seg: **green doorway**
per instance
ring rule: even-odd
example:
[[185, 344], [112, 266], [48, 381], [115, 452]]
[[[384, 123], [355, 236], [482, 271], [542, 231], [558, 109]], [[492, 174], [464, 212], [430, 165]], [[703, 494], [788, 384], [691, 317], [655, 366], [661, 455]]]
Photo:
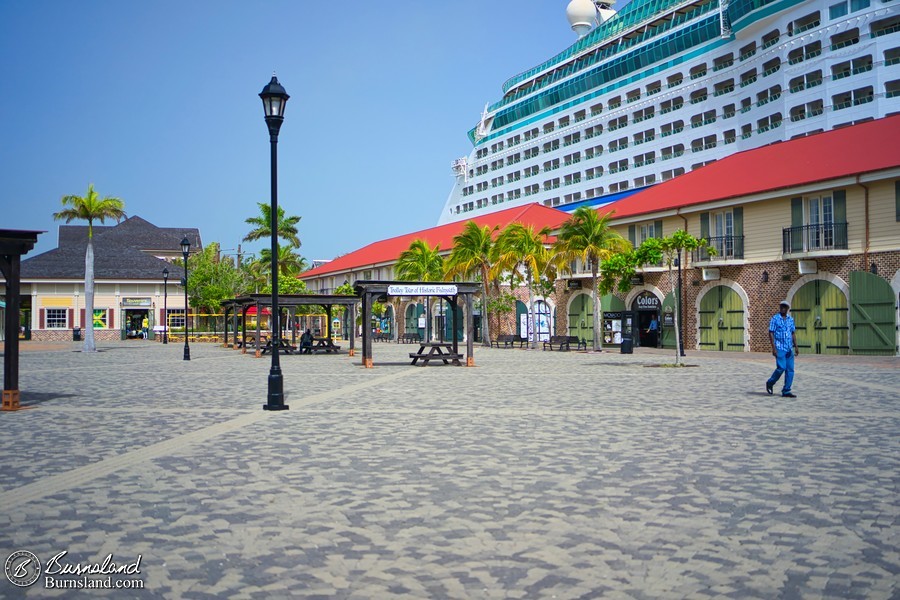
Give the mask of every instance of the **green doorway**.
[[736, 291], [727, 286], [719, 285], [709, 290], [701, 299], [699, 314], [699, 345], [701, 350], [726, 351], [743, 351], [745, 347], [745, 330], [744, 323], [745, 307], [742, 299]]
[[795, 323], [797, 343], [801, 353], [826, 354], [847, 354], [849, 350], [848, 336], [849, 332], [848, 317], [848, 305], [846, 296], [835, 284], [825, 280], [818, 279], [804, 284], [794, 295], [791, 310]]

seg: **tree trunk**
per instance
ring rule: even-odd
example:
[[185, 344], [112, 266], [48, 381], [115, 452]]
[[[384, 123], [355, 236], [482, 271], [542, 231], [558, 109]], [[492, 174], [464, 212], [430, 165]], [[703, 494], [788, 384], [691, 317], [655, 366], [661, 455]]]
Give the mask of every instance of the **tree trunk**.
[[94, 252], [91, 238], [89, 236], [86, 250], [85, 261], [85, 323], [83, 323], [83, 352], [95, 352], [96, 349], [93, 326], [94, 298]]
[[535, 308], [534, 295], [532, 282], [532, 278], [529, 274], [528, 280], [529, 300], [529, 308], [531, 315], [531, 348], [536, 350], [537, 346], [537, 316]]
[[489, 323], [488, 298], [488, 285], [486, 273], [483, 269], [482, 276], [482, 291], [483, 295], [482, 300], [482, 345], [486, 347], [490, 347], [491, 343]]
[[673, 290], [673, 295], [675, 298], [675, 313], [674, 317], [675, 339], [675, 354], [676, 358], [675, 362], [676, 366], [680, 364], [680, 354], [679, 350], [680, 346], [680, 339], [679, 320], [680, 302], [679, 295], [675, 287], [673, 280], [671, 260], [668, 266], [670, 288]]
[[602, 311], [602, 307], [597, 289], [596, 278], [597, 280], [597, 270], [596, 261], [592, 260], [591, 277], [593, 308], [593, 328], [594, 332], [593, 349], [595, 351], [601, 352], [603, 348]]

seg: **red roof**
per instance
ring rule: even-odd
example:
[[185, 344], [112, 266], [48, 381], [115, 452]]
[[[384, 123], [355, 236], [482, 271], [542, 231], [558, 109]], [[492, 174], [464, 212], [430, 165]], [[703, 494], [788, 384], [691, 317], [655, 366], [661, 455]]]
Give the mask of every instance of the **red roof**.
[[892, 168], [900, 166], [900, 115], [889, 117], [737, 153], [598, 209], [603, 214], [614, 210], [616, 219], [771, 191]]
[[[463, 220], [376, 242], [335, 259], [323, 265], [303, 273], [298, 277], [303, 280], [323, 275], [396, 261], [399, 256], [415, 239], [422, 239], [432, 247], [439, 246], [441, 250], [450, 250], [453, 245], [453, 238], [461, 232], [468, 220]], [[555, 229], [570, 216], [568, 213], [536, 203], [511, 208], [472, 218], [478, 226], [499, 226], [501, 230], [507, 225], [515, 222], [534, 226], [536, 231], [546, 226]]]

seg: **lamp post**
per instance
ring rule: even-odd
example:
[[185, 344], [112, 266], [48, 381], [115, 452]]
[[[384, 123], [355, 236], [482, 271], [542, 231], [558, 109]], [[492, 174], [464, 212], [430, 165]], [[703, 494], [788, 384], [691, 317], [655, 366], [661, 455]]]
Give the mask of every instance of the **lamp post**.
[[164, 326], [163, 337], [163, 344], [168, 344], [168, 338], [167, 334], [168, 326], [167, 299], [167, 281], [169, 276], [169, 272], [166, 266], [162, 271], [164, 282], [164, 314], [163, 312], [164, 319], [163, 328]]
[[188, 281], [188, 258], [191, 244], [186, 236], [185, 236], [181, 243], [181, 248], [184, 261], [184, 299], [185, 311], [184, 316], [185, 340], [183, 360], [190, 361], [190, 352], [188, 338], [188, 291], [187, 287]]
[[277, 177], [277, 146], [278, 136], [284, 117], [285, 106], [289, 96], [273, 74], [272, 78], [259, 95], [263, 102], [265, 119], [270, 134], [271, 170], [271, 279], [272, 293], [271, 297], [272, 361], [268, 381], [267, 403], [263, 406], [264, 410], [288, 410], [288, 406], [284, 404], [283, 377], [279, 360], [280, 336], [280, 313], [278, 301], [278, 232]]

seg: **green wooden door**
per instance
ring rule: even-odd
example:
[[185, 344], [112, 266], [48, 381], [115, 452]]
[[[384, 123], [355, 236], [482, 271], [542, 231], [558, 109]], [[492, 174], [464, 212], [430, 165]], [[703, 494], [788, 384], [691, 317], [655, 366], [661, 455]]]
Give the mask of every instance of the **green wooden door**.
[[744, 351], [744, 307], [743, 302], [737, 292], [726, 286], [715, 286], [701, 300], [699, 316], [700, 342], [700, 349], [704, 350], [725, 351]]
[[569, 307], [568, 318], [568, 335], [577, 337], [586, 340], [589, 347], [592, 347], [593, 341], [593, 303], [590, 294], [582, 293], [574, 297]]
[[791, 313], [795, 321], [797, 343], [801, 353], [828, 354], [847, 354], [849, 350], [848, 339], [849, 328], [847, 299], [838, 287], [826, 280], [815, 280], [804, 285], [798, 290], [793, 299]]
[[896, 351], [896, 315], [893, 290], [888, 282], [876, 275], [862, 271], [850, 271], [850, 305], [851, 349], [854, 354], [873, 355], [894, 355]]

